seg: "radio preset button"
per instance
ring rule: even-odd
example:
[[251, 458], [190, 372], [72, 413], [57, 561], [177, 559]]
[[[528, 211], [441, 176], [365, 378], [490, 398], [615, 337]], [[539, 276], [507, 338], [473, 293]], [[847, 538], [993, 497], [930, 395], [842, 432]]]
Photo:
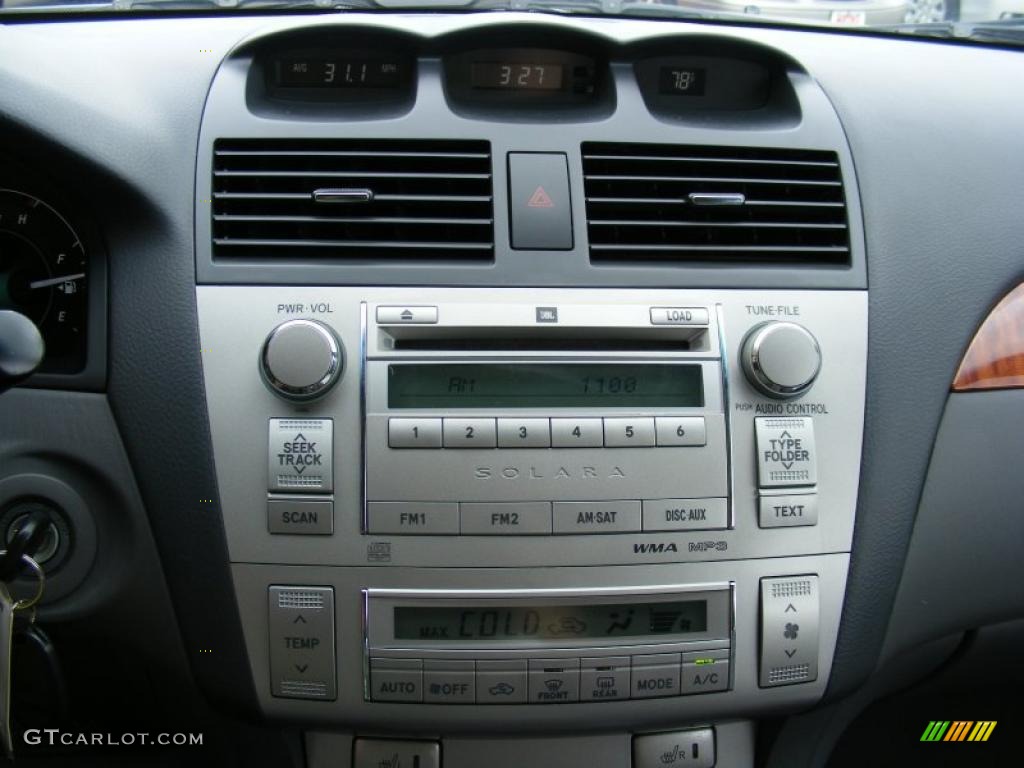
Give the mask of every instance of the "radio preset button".
[[477, 660], [476, 665], [476, 702], [480, 704], [509, 704], [526, 703], [528, 699], [528, 681], [527, 662], [523, 660]]
[[551, 446], [550, 425], [549, 420], [545, 418], [516, 419], [512, 418], [497, 418], [498, 448], [546, 448]]
[[683, 695], [705, 693], [728, 690], [729, 684], [729, 673], [730, 663], [728, 659], [717, 659], [708, 657], [689, 662], [683, 661], [682, 668], [681, 691]]
[[722, 498], [709, 498], [705, 499], [652, 499], [643, 501], [643, 531], [700, 530], [723, 529], [727, 527], [728, 521], [727, 499]]
[[415, 659], [388, 659], [371, 659], [370, 677], [371, 681], [371, 699], [375, 701], [406, 702], [421, 702], [423, 698], [423, 661]]
[[580, 659], [529, 659], [529, 703], [536, 704], [567, 703], [579, 701], [580, 672]]
[[439, 535], [459, 534], [459, 510], [457, 502], [367, 502], [367, 532], [373, 534], [400, 534]]
[[423, 660], [424, 684], [424, 703], [471, 704], [475, 702], [475, 674], [473, 661], [445, 660]]
[[495, 448], [497, 444], [495, 418], [443, 418], [443, 444], [445, 448]]
[[604, 434], [606, 447], [650, 447], [656, 445], [654, 417], [641, 417], [639, 418], [604, 418]]
[[700, 326], [707, 326], [709, 322], [709, 313], [706, 308], [690, 307], [651, 307], [650, 312], [651, 325]]
[[815, 526], [818, 521], [818, 507], [816, 494], [775, 496], [762, 495], [759, 500], [759, 525], [763, 528], [808, 526]]
[[478, 503], [461, 503], [461, 533], [465, 535], [511, 535], [548, 534], [552, 533], [551, 502], [480, 502]]
[[269, 420], [268, 473], [268, 487], [270, 491], [329, 493], [333, 490], [333, 421], [329, 419], [292, 419], [274, 418]]
[[552, 418], [551, 423], [551, 443], [554, 448], [573, 448], [602, 447], [604, 443], [602, 419], [598, 418], [584, 418], [580, 419], [566, 418]]
[[815, 445], [813, 419], [808, 417], [756, 417], [755, 421], [759, 485], [763, 488], [810, 486], [817, 482]]
[[388, 424], [388, 444], [390, 448], [404, 449], [411, 448], [442, 448], [442, 420], [438, 418], [390, 418]]
[[706, 426], [704, 417], [656, 417], [656, 437], [658, 446], [706, 446]]
[[641, 505], [640, 501], [621, 500], [602, 502], [553, 502], [553, 533], [558, 534], [592, 534], [641, 531]]
[[630, 695], [630, 657], [606, 657], [604, 658], [581, 658], [580, 687], [580, 701], [604, 701], [628, 699]]

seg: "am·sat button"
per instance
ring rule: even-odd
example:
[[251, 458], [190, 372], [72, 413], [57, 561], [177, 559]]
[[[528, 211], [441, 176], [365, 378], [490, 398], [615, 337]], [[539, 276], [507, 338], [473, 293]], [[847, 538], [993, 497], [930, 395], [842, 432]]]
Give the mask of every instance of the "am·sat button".
[[642, 502], [643, 531], [705, 530], [726, 528], [728, 517], [727, 500], [722, 498], [688, 499], [673, 498], [669, 499], [649, 499]]

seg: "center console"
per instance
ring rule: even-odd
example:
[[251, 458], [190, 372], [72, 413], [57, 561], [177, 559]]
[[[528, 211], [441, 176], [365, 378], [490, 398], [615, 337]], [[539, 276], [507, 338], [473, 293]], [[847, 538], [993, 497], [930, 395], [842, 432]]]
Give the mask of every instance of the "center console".
[[258, 690], [267, 714], [331, 722], [384, 722], [400, 711], [404, 723], [505, 729], [514, 707], [516, 729], [654, 722], [813, 702], [824, 691], [840, 615], [854, 515], [863, 410], [866, 308], [862, 292], [313, 288], [203, 286], [198, 293], [209, 410], [228, 541]]
[[493, 739], [507, 736], [500, 760], [553, 738], [568, 751], [558, 765], [673, 764], [740, 765], [751, 735], [736, 722], [813, 706], [828, 686], [842, 613], [856, 509], [864, 416], [868, 303], [855, 169], [835, 112], [812, 77], [782, 52], [732, 36], [651, 37], [651, 27], [622, 21], [613, 37], [572, 21], [536, 24], [435, 16], [413, 34], [388, 17], [344, 25], [299, 23], [245, 42], [225, 60], [211, 86], [200, 135], [196, 210], [197, 304], [208, 412], [222, 515], [251, 672], [264, 716], [357, 736], [350, 753], [355, 766], [422, 765], [477, 765]]

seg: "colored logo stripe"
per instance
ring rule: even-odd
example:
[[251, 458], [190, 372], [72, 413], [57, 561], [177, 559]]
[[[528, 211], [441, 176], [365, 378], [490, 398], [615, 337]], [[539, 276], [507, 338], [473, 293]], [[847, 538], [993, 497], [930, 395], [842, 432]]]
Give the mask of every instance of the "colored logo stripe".
[[930, 721], [920, 739], [922, 742], [927, 741], [932, 742], [939, 741], [954, 742], [973, 741], [978, 742], [987, 741], [994, 730], [998, 721]]
[[954, 721], [943, 741], [962, 741], [966, 736], [969, 731], [969, 728], [973, 725], [973, 721]]
[[921, 737], [920, 741], [939, 741], [950, 725], [949, 721], [930, 721]]
[[971, 732], [967, 740], [970, 741], [987, 741], [993, 730], [997, 721], [979, 721]]

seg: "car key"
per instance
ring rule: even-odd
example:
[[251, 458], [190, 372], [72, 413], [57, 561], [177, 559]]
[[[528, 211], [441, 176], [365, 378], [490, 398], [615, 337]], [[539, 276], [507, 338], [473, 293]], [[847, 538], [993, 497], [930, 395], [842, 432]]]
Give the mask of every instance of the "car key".
[[11, 663], [13, 640], [15, 602], [5, 584], [0, 581], [0, 746], [6, 756], [13, 757], [13, 743], [10, 722]]
[[41, 598], [45, 587], [45, 576], [42, 568], [29, 555], [21, 555], [22, 561], [34, 572], [38, 579], [37, 591], [31, 598], [15, 600], [10, 593], [6, 583], [0, 581], [0, 746], [7, 757], [13, 757], [13, 743], [10, 713], [11, 687], [11, 661], [13, 650], [13, 639], [16, 612], [33, 608]]

